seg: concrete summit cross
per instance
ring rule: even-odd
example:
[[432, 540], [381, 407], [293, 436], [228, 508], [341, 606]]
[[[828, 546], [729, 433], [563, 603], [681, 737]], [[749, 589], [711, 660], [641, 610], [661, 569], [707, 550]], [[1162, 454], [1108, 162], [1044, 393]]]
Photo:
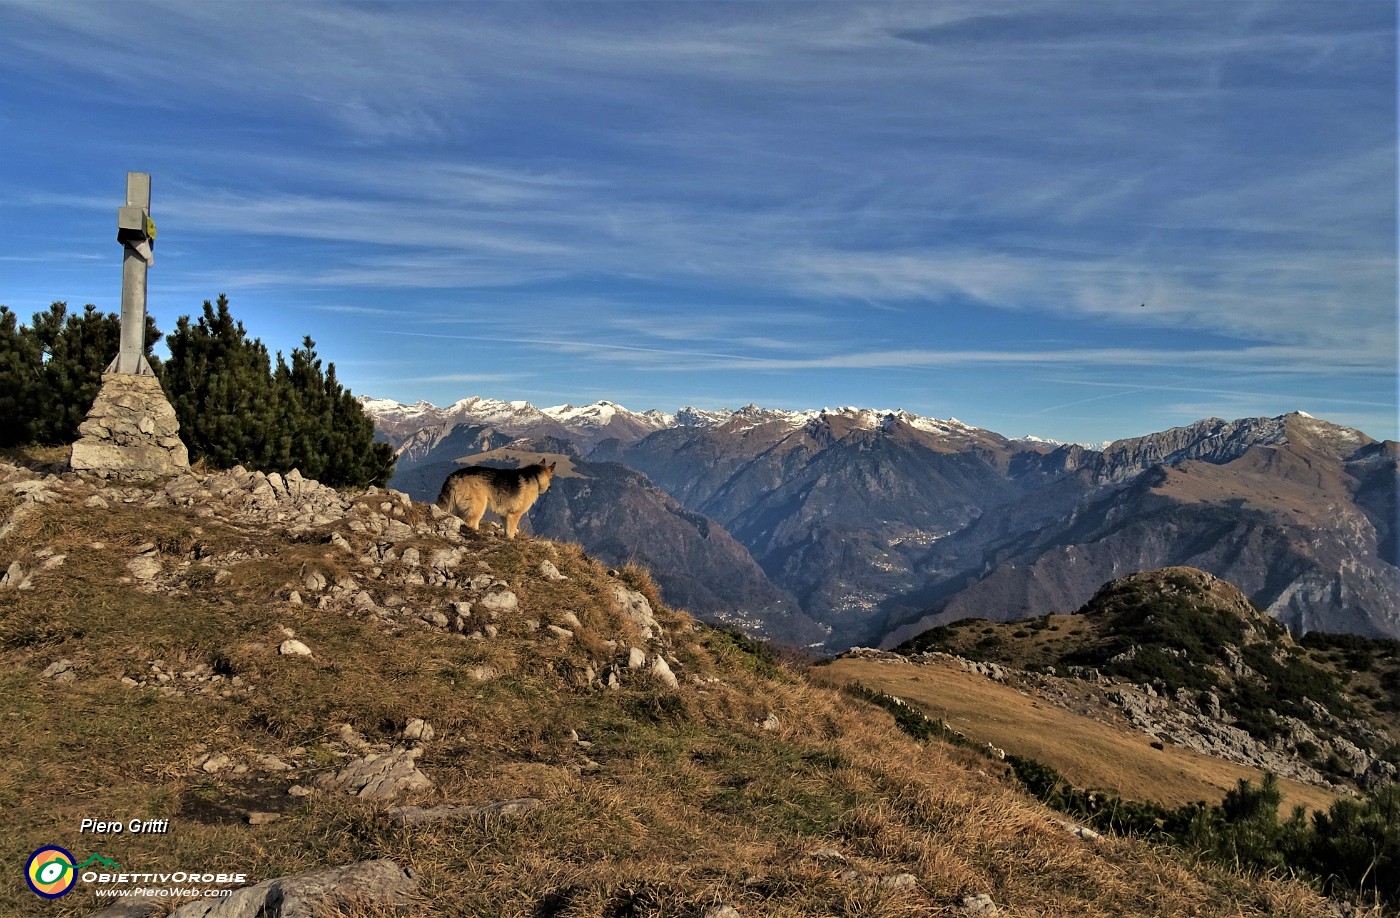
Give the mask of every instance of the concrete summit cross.
[[155, 225], [150, 216], [151, 180], [148, 173], [128, 172], [127, 177], [126, 205], [119, 208], [117, 240], [123, 245], [123, 261], [120, 348], [117, 356], [107, 368], [107, 372], [154, 375], [144, 355], [144, 345], [147, 293], [147, 269], [153, 262], [153, 247], [156, 235]]
[[70, 467], [77, 471], [91, 471], [104, 477], [151, 478], [176, 473], [189, 467], [188, 452], [178, 435], [179, 421], [145, 356], [147, 269], [153, 261], [152, 249], [157, 231], [150, 215], [150, 174], [127, 173], [126, 204], [118, 209], [117, 241], [123, 245], [123, 276], [119, 352], [102, 375], [102, 384], [87, 418], [79, 427], [80, 439], [71, 446]]

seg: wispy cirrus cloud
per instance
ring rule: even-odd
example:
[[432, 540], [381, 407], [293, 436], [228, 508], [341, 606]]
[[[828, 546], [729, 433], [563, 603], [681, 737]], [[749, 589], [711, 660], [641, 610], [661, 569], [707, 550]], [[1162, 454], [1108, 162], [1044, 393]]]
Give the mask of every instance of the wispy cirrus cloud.
[[[289, 313], [327, 323], [349, 349], [383, 346], [382, 323], [420, 332], [488, 316], [500, 332], [472, 355], [485, 375], [514, 373], [546, 351], [575, 385], [632, 391], [684, 376], [692, 401], [710, 397], [716, 372], [766, 386], [781, 375], [821, 392], [831, 378], [890, 381], [889, 372], [1074, 365], [1120, 376], [1173, 367], [1202, 374], [1224, 365], [1269, 381], [1282, 398], [1347, 381], [1384, 402], [1383, 377], [1395, 371], [1395, 20], [1386, 4], [1227, 4], [990, 0], [928, 4], [433, 4], [393, 6], [300, 2], [258, 18], [237, 5], [13, 0], [4, 6], [7, 147], [0, 154], [0, 198], [18, 210], [40, 250], [73, 251], [74, 227], [93, 225], [91, 245], [110, 244], [108, 177], [118, 159], [154, 171], [162, 247], [153, 290], [229, 289], [273, 324]], [[473, 385], [420, 341], [412, 386]], [[71, 261], [14, 261], [57, 278], [79, 277]], [[147, 37], [138, 49], [123, 38], [134, 28]], [[682, 399], [678, 382], [655, 397]]]

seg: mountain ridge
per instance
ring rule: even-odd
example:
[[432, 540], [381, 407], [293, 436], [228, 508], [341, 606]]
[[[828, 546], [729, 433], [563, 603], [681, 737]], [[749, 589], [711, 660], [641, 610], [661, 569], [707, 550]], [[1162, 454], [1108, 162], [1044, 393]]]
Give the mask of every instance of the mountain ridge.
[[[796, 597], [804, 613], [830, 632], [824, 649], [898, 642], [929, 626], [974, 614], [1000, 620], [1076, 608], [1103, 582], [1131, 571], [1187, 563], [1240, 583], [1251, 598], [1293, 628], [1400, 636], [1400, 570], [1397, 566], [1396, 485], [1400, 446], [1298, 411], [1271, 418], [1208, 419], [1095, 448], [1005, 436], [956, 421], [921, 418], [906, 411], [847, 407], [791, 411], [749, 405], [730, 411], [631, 412], [612, 402], [538, 410], [527, 403], [469, 399], [454, 403], [459, 411], [478, 410], [498, 440], [547, 437], [570, 441], [590, 461], [626, 464], [739, 541], [776, 588]], [[389, 412], [382, 430], [401, 422], [398, 476], [405, 490], [431, 491], [432, 483], [406, 484], [430, 463], [439, 471], [484, 450], [462, 448], [468, 422], [440, 420], [406, 434], [403, 428], [435, 418], [420, 404]]]
[[1252, 603], [1234, 584], [1198, 569], [1176, 566], [1131, 574], [1102, 584], [1087, 602], [1069, 614], [1044, 616], [1000, 624], [969, 618], [928, 630], [901, 644], [896, 651], [909, 656], [932, 650], [1033, 673], [1073, 678], [1100, 694], [1109, 707], [1120, 706], [1138, 728], [1191, 748], [1323, 786], [1340, 781], [1367, 788], [1396, 778], [1395, 754], [1400, 732], [1394, 683], [1367, 660], [1385, 653], [1394, 641], [1349, 637], [1351, 665], [1339, 665], [1328, 640], [1298, 643], [1279, 622]]
[[[506, 401], [476, 396], [460, 399], [443, 408], [423, 400], [407, 405], [388, 399], [362, 395], [356, 398], [381, 430], [396, 431], [407, 425], [419, 427], [448, 423], [469, 423], [506, 430], [524, 429], [533, 424], [555, 421], [575, 435], [606, 429], [618, 422], [649, 432], [678, 427], [716, 427], [734, 423], [753, 425], [772, 422], [798, 426], [826, 416], [850, 418], [857, 425], [867, 427], [900, 421], [926, 431], [952, 434], [982, 430], [955, 418], [941, 419], [926, 417], [901, 409], [875, 409], [852, 406], [827, 407], [792, 411], [762, 407], [752, 403], [736, 409], [703, 409], [685, 405], [672, 414], [655, 408], [639, 412], [605, 399], [577, 407], [571, 403], [540, 408], [527, 401]], [[1058, 445], [1060, 441], [1027, 435], [1016, 440]]]

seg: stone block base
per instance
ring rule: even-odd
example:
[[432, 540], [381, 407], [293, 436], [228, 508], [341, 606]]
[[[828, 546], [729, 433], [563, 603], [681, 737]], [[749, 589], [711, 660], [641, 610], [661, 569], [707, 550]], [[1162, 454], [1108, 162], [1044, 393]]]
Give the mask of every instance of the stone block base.
[[104, 373], [100, 390], [86, 419], [79, 427], [80, 439], [72, 445], [70, 467], [76, 471], [90, 471], [106, 477], [127, 478], [152, 478], [176, 473], [189, 467], [188, 451], [178, 436], [178, 419], [155, 376]]

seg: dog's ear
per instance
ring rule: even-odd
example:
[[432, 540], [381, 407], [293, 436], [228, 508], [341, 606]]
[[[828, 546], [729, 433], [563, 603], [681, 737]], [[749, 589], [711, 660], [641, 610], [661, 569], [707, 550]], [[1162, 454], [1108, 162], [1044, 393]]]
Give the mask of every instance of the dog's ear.
[[557, 462], [550, 462], [548, 466], [547, 465], [548, 470], [552, 473], [554, 472], [557, 464]]

